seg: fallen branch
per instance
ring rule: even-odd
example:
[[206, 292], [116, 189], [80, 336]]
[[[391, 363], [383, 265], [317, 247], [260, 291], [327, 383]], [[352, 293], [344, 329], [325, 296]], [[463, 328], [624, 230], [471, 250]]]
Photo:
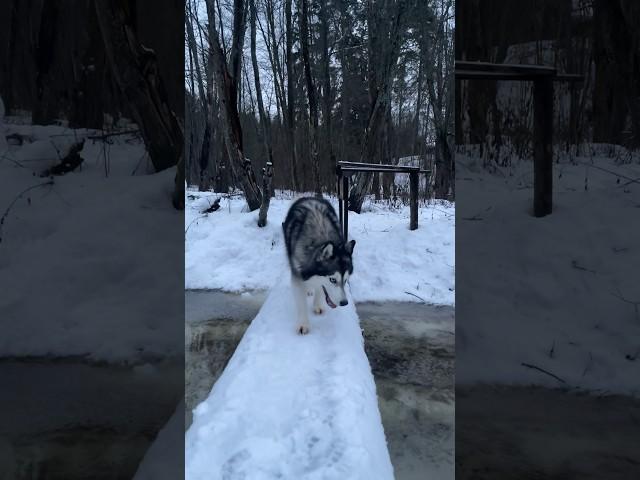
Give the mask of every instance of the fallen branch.
[[4, 160], [8, 160], [12, 162], [16, 165], [22, 168], [28, 168], [21, 163], [8, 155], [8, 153], [4, 153], [0, 158]]
[[80, 152], [83, 148], [84, 144], [84, 139], [79, 142], [71, 145], [69, 151], [62, 160], [61, 163], [43, 171], [39, 176], [44, 177], [54, 175], [63, 175], [76, 169], [82, 163], [84, 159], [80, 156]]
[[406, 291], [404, 293], [412, 296], [417, 298], [422, 301], [422, 302], [426, 304], [427, 302], [422, 298], [417, 295], [414, 294]]
[[571, 264], [573, 268], [591, 273], [595, 274], [599, 273], [597, 271], [589, 269], [578, 264], [577, 260], [572, 260]]
[[2, 230], [5, 221], [9, 214], [11, 209], [18, 200], [26, 193], [31, 190], [48, 185], [54, 185], [53, 179], [48, 181], [34, 185], [25, 189], [17, 195], [9, 205], [0, 219], [0, 244], [2, 241]]
[[192, 224], [198, 220], [206, 217], [206, 215], [200, 215], [190, 222], [190, 223], [185, 231], [185, 237], [187, 233]]
[[617, 177], [623, 178], [629, 182], [623, 185], [627, 185], [631, 183], [640, 183], [640, 178], [635, 179], [613, 171], [585, 162], [577, 162], [577, 163], [606, 172]]
[[564, 384], [566, 384], [566, 382], [562, 379], [554, 374], [537, 366], [522, 362], [521, 365], [525, 367], [539, 371], [548, 375], [554, 378]]
[[593, 357], [591, 352], [589, 352], [589, 361], [588, 361], [582, 374], [582, 377], [584, 377], [589, 370], [593, 362]]
[[640, 301], [634, 301], [624, 298], [620, 292], [617, 294], [613, 292], [610, 292], [611, 294], [612, 295], [624, 302], [633, 305], [636, 318], [636, 320], [640, 320]]
[[220, 203], [221, 197], [215, 200], [213, 204], [208, 207], [208, 208], [201, 212], [202, 214], [206, 214], [214, 212], [220, 208]]
[[85, 137], [92, 140], [105, 140], [105, 139], [110, 137], [131, 134], [138, 134], [141, 132], [137, 129], [133, 129], [135, 130], [130, 130], [118, 132], [109, 133], [100, 135], [92, 135]]

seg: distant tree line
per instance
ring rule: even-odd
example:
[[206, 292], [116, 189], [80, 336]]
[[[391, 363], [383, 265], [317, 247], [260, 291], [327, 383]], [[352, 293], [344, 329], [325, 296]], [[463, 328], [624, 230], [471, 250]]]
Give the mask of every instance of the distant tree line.
[[[186, 182], [203, 190], [227, 191], [232, 186], [243, 188], [250, 209], [257, 209], [263, 202], [265, 187], [327, 193], [335, 190], [335, 165], [338, 160], [391, 164], [406, 156], [418, 156], [422, 167], [435, 169], [435, 195], [440, 198], [453, 198], [453, 74], [454, 1], [448, 0], [187, 0], [185, 21]], [[365, 194], [390, 195], [392, 179], [369, 174], [358, 177], [350, 194], [350, 208], [359, 212]], [[272, 178], [259, 183], [260, 173], [272, 174]]]

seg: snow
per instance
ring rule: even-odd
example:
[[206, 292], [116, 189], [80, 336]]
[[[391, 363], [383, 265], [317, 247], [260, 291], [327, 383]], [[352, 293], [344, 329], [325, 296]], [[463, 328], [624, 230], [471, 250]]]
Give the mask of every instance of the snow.
[[[349, 236], [356, 240], [354, 255], [354, 273], [350, 280], [352, 294], [356, 301], [423, 301], [433, 304], [453, 305], [455, 293], [454, 271], [455, 267], [454, 250], [455, 207], [449, 202], [439, 202], [421, 206], [419, 210], [419, 229], [409, 231], [409, 206], [393, 208], [383, 204], [367, 201], [361, 214], [349, 213]], [[271, 200], [267, 227], [257, 228], [257, 212], [246, 213], [246, 203], [241, 196], [223, 197], [219, 210], [204, 216], [201, 212], [222, 195], [211, 192], [199, 192], [188, 189], [185, 216], [185, 283], [187, 289], [219, 289], [230, 292], [239, 292], [270, 289], [288, 268], [281, 225], [294, 198], [286, 192], [280, 192]], [[337, 210], [337, 199], [329, 199]]]
[[191, 480], [216, 478], [265, 480], [272, 479], [345, 479], [380, 480], [393, 479], [393, 473], [377, 403], [375, 383], [363, 347], [363, 339], [353, 301], [347, 306], [332, 310], [322, 316], [311, 315], [311, 332], [305, 336], [296, 334], [295, 309], [290, 287], [284, 279], [270, 293], [260, 311], [250, 325], [223, 373], [214, 386], [209, 397], [194, 410], [193, 423], [186, 434], [186, 461], [185, 478]]
[[[458, 293], [463, 300], [457, 302], [457, 321], [456, 330], [456, 384], [490, 383], [509, 384], [531, 384], [596, 392], [612, 392], [635, 395], [639, 393], [640, 316], [637, 310], [640, 300], [640, 284], [637, 271], [640, 264], [640, 230], [637, 222], [640, 212], [640, 184], [630, 183], [619, 175], [634, 179], [640, 177], [638, 157], [608, 157], [601, 154], [608, 149], [600, 145], [593, 145], [586, 149], [590, 156], [577, 157], [573, 162], [563, 158], [554, 164], [554, 205], [552, 215], [537, 219], [531, 215], [533, 194], [533, 166], [531, 162], [514, 162], [514, 167], [499, 169], [492, 175], [482, 168], [477, 157], [460, 155], [458, 159], [458, 250]], [[525, 367], [523, 363], [541, 368], [559, 377], [564, 383], [543, 372]]]
[[[182, 270], [182, 255], [176, 255], [176, 245], [181, 243], [182, 212], [174, 210], [170, 201], [175, 169], [152, 175], [142, 142], [129, 135], [111, 137], [109, 144], [87, 139], [81, 154], [85, 160], [77, 171], [51, 179], [38, 176], [42, 171], [58, 163], [70, 144], [81, 138], [102, 133], [83, 129], [73, 130], [60, 125], [42, 126], [28, 125], [22, 118], [11, 118], [6, 122], [4, 134], [18, 133], [26, 137], [24, 145], [10, 145], [0, 160], [0, 215], [14, 202], [0, 227], [0, 329], [0, 354], [7, 356], [84, 356], [92, 360], [135, 363], [148, 359], [182, 354], [182, 342], [172, 340], [173, 332], [178, 332], [183, 316], [181, 297], [182, 278], [175, 275]], [[175, 306], [168, 307], [170, 297], [176, 299]], [[35, 186], [19, 198], [19, 193]]]

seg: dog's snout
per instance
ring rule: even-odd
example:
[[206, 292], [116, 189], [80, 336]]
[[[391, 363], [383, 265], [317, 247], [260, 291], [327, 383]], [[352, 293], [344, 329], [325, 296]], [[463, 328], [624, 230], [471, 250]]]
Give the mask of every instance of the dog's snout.
[[344, 306], [348, 305], [348, 300], [344, 299], [339, 302], [340, 306]]

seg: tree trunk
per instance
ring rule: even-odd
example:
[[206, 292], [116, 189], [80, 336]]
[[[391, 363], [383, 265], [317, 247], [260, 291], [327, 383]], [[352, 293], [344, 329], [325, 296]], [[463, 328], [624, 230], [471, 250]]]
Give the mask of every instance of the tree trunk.
[[[254, 174], [251, 162], [244, 154], [242, 139], [242, 131], [238, 109], [237, 97], [238, 87], [240, 82], [242, 46], [244, 42], [244, 31], [246, 26], [243, 0], [234, 0], [234, 20], [233, 39], [231, 53], [231, 69], [227, 66], [226, 58], [221, 46], [213, 15], [209, 15], [209, 24], [213, 73], [214, 82], [217, 88], [220, 107], [220, 115], [221, 125], [232, 173], [240, 182], [250, 211], [258, 209], [261, 204], [261, 193]], [[208, 10], [212, 11], [208, 2]]]
[[258, 108], [264, 146], [267, 154], [266, 168], [262, 168], [263, 178], [263, 184], [260, 209], [258, 223], [259, 228], [265, 226], [267, 221], [267, 216], [271, 195], [271, 189], [273, 170], [273, 161], [272, 144], [270, 126], [270, 120], [265, 111], [263, 103], [259, 68], [256, 51], [256, 28], [257, 16], [255, 0], [250, 0], [251, 17], [250, 21], [251, 29], [251, 56]]
[[124, 0], [115, 0], [107, 2], [96, 0], [94, 3], [109, 65], [119, 87], [130, 106], [135, 120], [139, 127], [148, 152], [156, 171], [160, 171], [176, 165], [183, 152], [184, 139], [182, 130], [173, 112], [169, 106], [162, 79], [159, 74], [155, 52], [141, 45], [136, 36], [132, 18], [131, 4]]
[[320, 21], [320, 36], [322, 56], [322, 79], [323, 101], [323, 112], [322, 112], [324, 132], [325, 144], [327, 151], [328, 164], [332, 170], [335, 166], [336, 162], [333, 150], [331, 123], [332, 95], [331, 88], [330, 65], [330, 59], [328, 42], [329, 22], [327, 14], [327, 0], [321, 0], [319, 13]]
[[309, 49], [308, 6], [307, 0], [302, 0], [302, 11], [300, 16], [301, 26], [301, 36], [302, 52], [309, 107], [309, 128], [310, 154], [313, 184], [316, 195], [321, 196], [318, 147], [317, 142], [318, 118], [318, 111], [316, 95], [316, 91], [311, 72]]
[[191, 55], [196, 60], [193, 65], [196, 77], [200, 102], [202, 106], [204, 123], [203, 132], [203, 137], [199, 154], [198, 155], [199, 177], [199, 191], [206, 191], [209, 187], [209, 182], [207, 176], [208, 162], [210, 154], [211, 132], [209, 102], [209, 96], [205, 88], [202, 72], [198, 61], [197, 46], [193, 26], [195, 18], [190, 0], [187, 7], [189, 13], [186, 17], [186, 27], [188, 44]]
[[294, 116], [295, 98], [295, 94], [293, 78], [293, 56], [292, 52], [293, 46], [292, 2], [292, 0], [285, 0], [285, 8], [286, 30], [285, 34], [286, 40], [286, 57], [285, 61], [286, 65], [287, 85], [287, 128], [289, 144], [291, 149], [292, 177], [293, 189], [296, 190], [301, 187], [298, 176], [298, 165], [297, 152], [295, 138], [295, 120]]
[[[378, 135], [385, 118], [386, 108], [389, 102], [393, 72], [398, 58], [400, 47], [401, 22], [404, 14], [404, 2], [398, 2], [394, 14], [388, 40], [380, 37], [380, 28], [387, 20], [382, 18], [384, 14], [374, 2], [369, 2], [367, 20], [369, 31], [369, 92], [371, 108], [367, 127], [365, 131], [362, 145], [360, 162], [370, 162], [374, 158]], [[358, 174], [349, 195], [349, 210], [360, 213], [365, 196], [371, 185], [372, 176], [370, 172]], [[377, 60], [382, 57], [381, 61]]]
[[54, 60], [59, 10], [57, 2], [49, 1], [45, 1], [42, 6], [40, 22], [40, 26], [37, 38], [37, 45], [35, 54], [36, 74], [36, 100], [32, 114], [32, 120], [33, 124], [47, 125], [53, 122], [59, 114], [58, 107], [57, 96], [52, 94], [51, 89], [52, 80], [50, 72], [51, 67], [54, 66]]
[[174, 190], [172, 200], [173, 205], [176, 209], [180, 210], [184, 210], [185, 204], [185, 166], [184, 155], [181, 155], [180, 159], [177, 165], [177, 173], [176, 171]]

